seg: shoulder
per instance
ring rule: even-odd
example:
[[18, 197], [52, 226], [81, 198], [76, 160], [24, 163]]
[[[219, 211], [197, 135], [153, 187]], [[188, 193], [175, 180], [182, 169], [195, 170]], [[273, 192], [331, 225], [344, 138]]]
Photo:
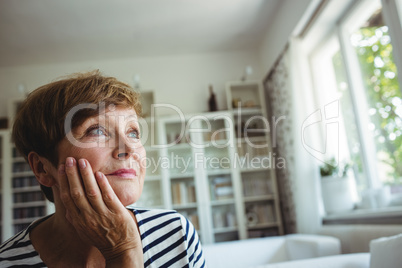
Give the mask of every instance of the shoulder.
[[192, 223], [185, 217], [181, 214], [174, 210], [160, 209], [149, 209], [130, 207], [126, 207], [130, 210], [135, 214], [139, 226], [145, 225], [157, 225], [161, 227], [166, 225], [170, 225], [172, 224], [176, 226], [180, 226], [184, 233], [186, 237], [190, 234], [195, 233], [195, 229]]
[[48, 215], [33, 222], [25, 229], [15, 235], [0, 245], [0, 267], [19, 267], [28, 264], [37, 267], [44, 267], [44, 264], [40, 258], [38, 253], [33, 246], [30, 238], [30, 234], [31, 230], [41, 223], [53, 215]]
[[205, 263], [204, 261], [201, 247], [196, 230], [189, 220], [175, 210], [155, 209], [147, 209], [131, 207], [126, 207], [135, 214], [140, 231], [144, 249], [144, 261], [147, 265], [152, 263], [157, 266], [170, 267], [173, 263], [178, 266], [197, 267], [203, 267]]
[[142, 208], [128, 207], [126, 208], [133, 212], [136, 217], [137, 220], [139, 225], [146, 224], [155, 224], [166, 221], [181, 221], [184, 217], [176, 211], [175, 210], [157, 209], [148, 209]]
[[37, 264], [42, 263], [38, 253], [35, 250], [33, 246], [29, 237], [29, 229], [26, 229], [17, 234], [9, 239], [0, 246], [0, 257], [1, 267], [8, 267], [17, 266], [23, 264]]

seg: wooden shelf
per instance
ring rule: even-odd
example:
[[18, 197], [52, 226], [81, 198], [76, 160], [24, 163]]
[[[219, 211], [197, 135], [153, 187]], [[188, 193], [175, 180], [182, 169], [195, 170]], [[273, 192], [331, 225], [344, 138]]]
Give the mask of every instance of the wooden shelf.
[[31, 192], [36, 191], [41, 191], [40, 187], [38, 184], [37, 186], [21, 187], [19, 187], [13, 188], [12, 192], [15, 193]]
[[214, 232], [215, 234], [219, 234], [231, 232], [236, 232], [238, 231], [238, 227], [236, 226], [232, 226], [234, 227], [228, 227], [214, 228]]
[[12, 177], [14, 178], [23, 177], [30, 176], [34, 176], [34, 173], [31, 171], [23, 171], [19, 172], [16, 172], [12, 173]]
[[271, 194], [266, 194], [268, 195], [252, 196], [245, 196], [243, 200], [245, 201], [243, 202], [254, 202], [263, 201], [272, 200], [276, 197], [275, 196]]
[[19, 203], [15, 203], [13, 204], [13, 208], [26, 208], [35, 207], [46, 206], [46, 201], [44, 200], [40, 200], [42, 201], [35, 201]]
[[260, 223], [253, 225], [247, 225], [247, 229], [250, 230], [260, 229], [267, 228], [278, 227], [280, 224], [277, 222], [273, 222], [271, 223]]
[[235, 201], [232, 197], [231, 199], [217, 200], [213, 200], [210, 202], [212, 206], [218, 206], [231, 205], [235, 203]]
[[180, 204], [173, 204], [173, 209], [177, 210], [182, 209], [196, 209], [197, 207], [197, 203], [193, 202], [194, 203]]

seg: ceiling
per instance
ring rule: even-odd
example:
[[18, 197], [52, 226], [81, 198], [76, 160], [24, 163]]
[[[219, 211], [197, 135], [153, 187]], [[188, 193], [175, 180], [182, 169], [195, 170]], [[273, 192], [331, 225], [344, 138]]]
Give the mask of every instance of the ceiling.
[[112, 0], [0, 0], [0, 67], [6, 67], [35, 64], [41, 64], [118, 58], [216, 52], [258, 48], [281, 0]]

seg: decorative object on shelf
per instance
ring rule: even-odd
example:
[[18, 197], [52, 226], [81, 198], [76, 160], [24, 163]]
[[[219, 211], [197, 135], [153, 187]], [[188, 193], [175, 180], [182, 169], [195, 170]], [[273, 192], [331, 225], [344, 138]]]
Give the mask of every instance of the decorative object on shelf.
[[0, 129], [7, 129], [8, 127], [8, 118], [0, 118]]
[[210, 112], [216, 111], [218, 110], [217, 106], [216, 97], [215, 93], [213, 91], [213, 87], [210, 83], [209, 88], [209, 90], [210, 96], [208, 101], [209, 109]]
[[264, 103], [264, 97], [262, 91], [261, 84], [256, 81], [243, 81], [241, 82], [227, 82], [226, 87], [227, 101], [228, 109], [247, 108], [247, 109], [254, 108], [258, 108], [265, 109], [265, 105], [261, 105]]
[[253, 70], [251, 66], [246, 66], [244, 70], [244, 73], [242, 77], [241, 76], [241, 81], [246, 81], [248, 76], [250, 76], [253, 72]]
[[133, 85], [134, 89], [139, 90], [140, 90], [141, 86], [140, 85], [140, 78], [139, 74], [136, 74], [133, 76], [134, 86]]
[[246, 220], [247, 226], [254, 226], [258, 223], [258, 219], [257, 214], [253, 211], [249, 211], [251, 212], [246, 213]]
[[241, 99], [239, 98], [233, 98], [232, 101], [232, 108], [238, 108], [242, 106], [241, 103]]
[[247, 108], [251, 108], [256, 106], [254, 101], [252, 100], [248, 100], [244, 103], [243, 107]]
[[329, 214], [354, 210], [355, 204], [353, 196], [353, 192], [355, 188], [353, 179], [351, 177], [348, 173], [349, 168], [349, 164], [342, 165], [338, 164], [334, 158], [327, 161], [320, 167], [321, 181], [321, 188], [322, 198], [324, 205], [326, 213]]
[[152, 112], [152, 104], [154, 104], [154, 92], [152, 91], [141, 91], [141, 97], [142, 111], [142, 115], [143, 117], [147, 117], [151, 116]]
[[24, 95], [24, 97], [28, 96], [29, 92], [25, 84], [26, 83], [22, 83], [22, 82], [18, 84], [17, 87], [18, 91], [22, 94]]

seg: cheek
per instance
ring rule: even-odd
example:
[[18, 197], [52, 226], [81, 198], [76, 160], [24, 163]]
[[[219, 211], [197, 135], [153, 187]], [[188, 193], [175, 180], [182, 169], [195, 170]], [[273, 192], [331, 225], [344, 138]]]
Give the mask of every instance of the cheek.
[[138, 159], [141, 169], [144, 170], [146, 169], [147, 163], [146, 152], [144, 147], [142, 147], [142, 149], [139, 153], [139, 161]]
[[74, 147], [67, 150], [63, 151], [58, 155], [62, 157], [59, 160], [60, 163], [65, 163], [66, 158], [68, 157], [72, 157], [78, 160], [82, 158], [86, 159], [90, 164], [94, 172], [96, 171], [100, 171], [102, 166], [102, 163], [107, 163], [106, 159], [105, 158], [106, 154], [105, 152], [105, 148], [84, 148]]

